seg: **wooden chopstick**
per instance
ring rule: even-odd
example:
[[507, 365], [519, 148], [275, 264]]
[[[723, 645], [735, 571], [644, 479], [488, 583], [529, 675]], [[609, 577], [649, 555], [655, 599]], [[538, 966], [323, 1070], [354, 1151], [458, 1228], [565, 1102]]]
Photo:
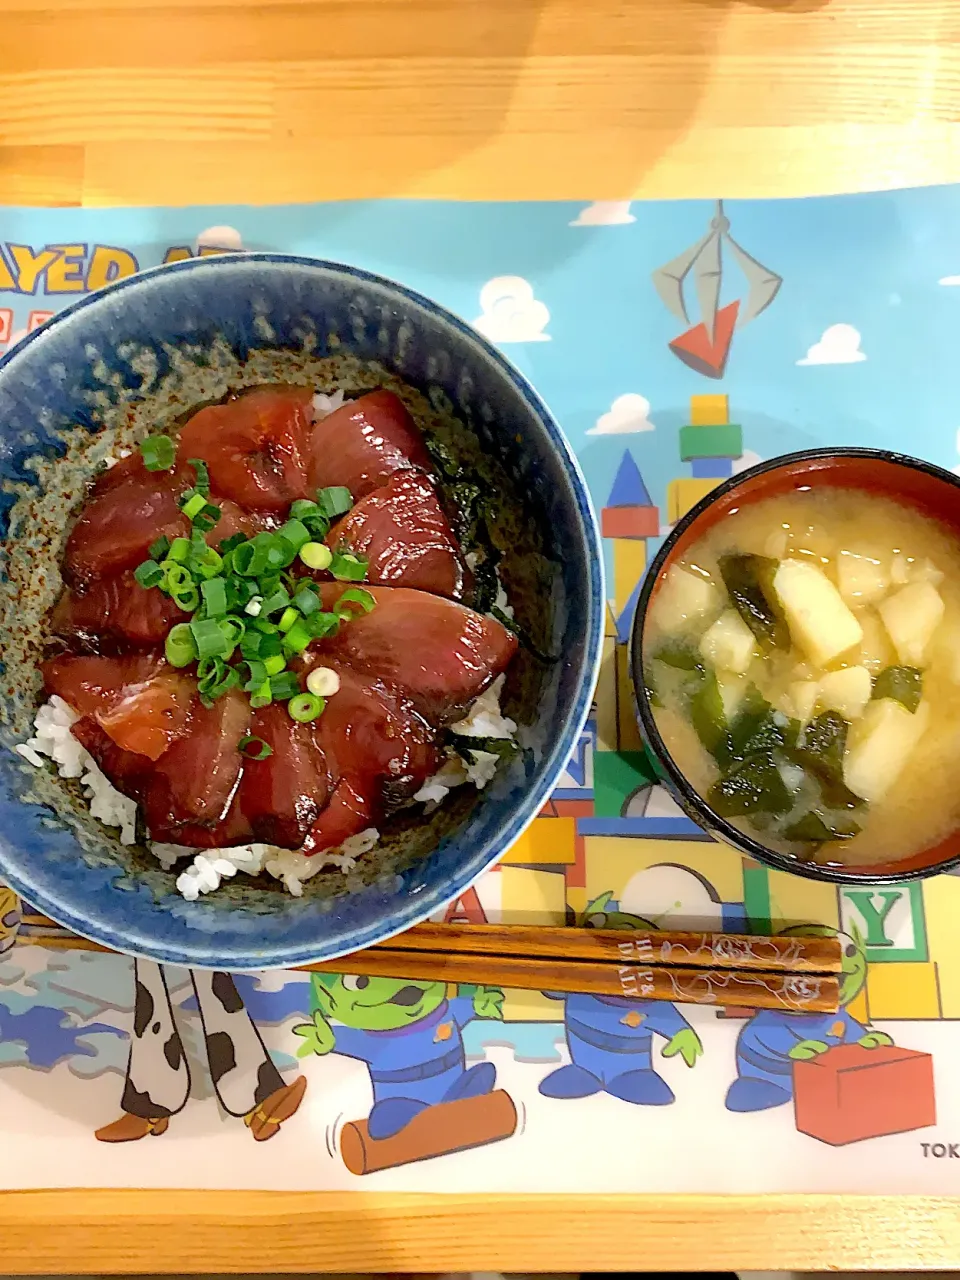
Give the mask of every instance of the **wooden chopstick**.
[[489, 924], [439, 924], [430, 922], [415, 926], [372, 949], [524, 957], [568, 961], [651, 964], [660, 966], [747, 970], [787, 973], [840, 973], [842, 966], [841, 945], [837, 937], [793, 936], [761, 936], [687, 931], [653, 932], [572, 927]]
[[[794, 938], [690, 933], [658, 933], [537, 926], [424, 924], [383, 943], [328, 962], [299, 966], [303, 971], [337, 973], [595, 995], [640, 1000], [800, 1012], [835, 1012], [839, 1006], [840, 944], [836, 938], [798, 937]], [[20, 934], [17, 942], [53, 948], [109, 952], [106, 947], [74, 935], [27, 934]], [[30, 925], [57, 927], [44, 917], [30, 916]]]
[[525, 990], [540, 990], [703, 1005], [727, 1005], [750, 1009], [776, 1009], [794, 1012], [835, 1012], [839, 1006], [839, 978], [832, 974], [796, 973], [689, 967], [681, 968], [600, 962], [531, 959], [527, 957], [403, 950], [379, 945], [336, 960], [302, 967], [308, 971], [465, 983]]

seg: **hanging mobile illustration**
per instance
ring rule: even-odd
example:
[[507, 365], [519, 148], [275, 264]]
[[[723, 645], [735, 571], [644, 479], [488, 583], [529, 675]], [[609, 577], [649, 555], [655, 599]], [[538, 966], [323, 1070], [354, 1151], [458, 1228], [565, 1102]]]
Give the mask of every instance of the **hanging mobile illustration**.
[[[769, 307], [780, 289], [782, 278], [748, 254], [729, 234], [730, 220], [724, 213], [722, 200], [718, 200], [708, 232], [699, 242], [653, 273], [653, 284], [668, 309], [687, 325], [692, 325], [685, 295], [685, 285], [692, 272], [701, 320], [668, 344], [669, 348], [680, 360], [705, 377], [719, 379], [723, 377], [735, 329], [742, 328]], [[720, 296], [724, 270], [722, 247], [724, 242], [747, 283], [747, 298], [735, 300], [721, 307]]]

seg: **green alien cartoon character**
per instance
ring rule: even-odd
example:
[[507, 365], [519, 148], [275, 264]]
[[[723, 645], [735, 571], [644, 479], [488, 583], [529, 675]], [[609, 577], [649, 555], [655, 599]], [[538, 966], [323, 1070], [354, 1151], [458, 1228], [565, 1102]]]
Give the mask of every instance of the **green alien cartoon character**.
[[[660, 1054], [667, 1059], [679, 1054], [690, 1068], [703, 1051], [701, 1039], [672, 1003], [638, 998], [547, 992], [548, 997], [564, 1001], [565, 1033], [571, 1061], [550, 1073], [539, 1085], [541, 1095], [561, 1099], [580, 1098], [603, 1092], [633, 1104], [653, 1106], [670, 1104], [676, 1099], [673, 1091], [653, 1067], [652, 1046], [654, 1033], [668, 1040]], [[611, 908], [611, 892], [589, 903], [579, 923], [586, 927], [613, 929], [652, 930], [656, 927], [641, 917]]]
[[768, 1010], [758, 1011], [743, 1027], [738, 1038], [736, 1052], [737, 1077], [728, 1089], [725, 1105], [732, 1112], [750, 1112], [772, 1108], [790, 1101], [793, 1095], [792, 1062], [819, 1056], [837, 1044], [854, 1043], [868, 1050], [894, 1043], [888, 1034], [864, 1027], [848, 1013], [846, 1007], [863, 988], [866, 978], [866, 955], [862, 936], [854, 925], [848, 934], [828, 926], [802, 925], [782, 930], [782, 936], [797, 935], [839, 937], [843, 948], [839, 1011], [835, 1013], [797, 1013]]
[[493, 987], [460, 988], [457, 995], [448, 999], [446, 983], [363, 976], [315, 973], [312, 980], [313, 1020], [293, 1029], [304, 1041], [297, 1055], [337, 1053], [367, 1063], [374, 1099], [367, 1125], [369, 1135], [376, 1140], [395, 1136], [418, 1114], [436, 1104], [488, 1094], [496, 1087], [496, 1067], [487, 1061], [466, 1067], [461, 1029], [475, 1018], [502, 1020], [503, 992]]

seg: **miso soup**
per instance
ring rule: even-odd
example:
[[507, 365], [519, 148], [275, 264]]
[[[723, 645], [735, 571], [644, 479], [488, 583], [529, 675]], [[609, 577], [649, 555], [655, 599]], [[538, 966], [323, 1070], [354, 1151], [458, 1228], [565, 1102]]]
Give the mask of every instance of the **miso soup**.
[[723, 518], [672, 564], [652, 600], [644, 632], [644, 674], [657, 726], [672, 759], [712, 810], [767, 847], [822, 864], [894, 863], [935, 845], [960, 825], [960, 542], [937, 522], [886, 497], [855, 490], [821, 489], [748, 503]]

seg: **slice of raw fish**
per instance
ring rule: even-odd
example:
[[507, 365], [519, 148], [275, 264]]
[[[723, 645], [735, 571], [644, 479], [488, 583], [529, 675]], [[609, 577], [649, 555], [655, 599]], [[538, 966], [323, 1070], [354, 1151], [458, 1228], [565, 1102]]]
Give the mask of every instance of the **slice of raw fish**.
[[396, 473], [362, 500], [332, 528], [326, 540], [331, 549], [344, 548], [369, 561], [367, 580], [373, 584], [414, 588], [457, 599], [463, 595], [466, 573], [455, 538], [429, 478], [423, 472], [409, 470]]
[[293, 500], [308, 496], [306, 449], [308, 434], [312, 429], [312, 392], [311, 388], [262, 386], [226, 402], [199, 410], [183, 427], [179, 439], [179, 457], [203, 459], [209, 469], [212, 493], [231, 499], [247, 510], [285, 514]]
[[118, 747], [156, 761], [187, 729], [195, 688], [193, 682], [156, 655], [139, 655], [117, 658], [64, 655], [44, 663], [42, 669], [47, 693], [60, 695], [81, 716], [92, 716]]
[[114, 787], [123, 794], [141, 804], [153, 767], [152, 762], [145, 756], [122, 749], [111, 739], [93, 715], [83, 717], [72, 725], [71, 733], [90, 754]]
[[[370, 587], [376, 606], [366, 615], [351, 606], [354, 617], [340, 626], [337, 635], [313, 643], [309, 651], [315, 663], [332, 658], [403, 688], [431, 721], [441, 721], [475, 698], [509, 663], [517, 650], [517, 638], [501, 624], [458, 603], [434, 595], [405, 588]], [[331, 611], [349, 584], [327, 582], [321, 589], [324, 609]]]
[[412, 467], [429, 469], [430, 459], [422, 437], [402, 401], [392, 392], [380, 389], [348, 402], [318, 422], [311, 432], [309, 447], [309, 480], [311, 489], [329, 486], [346, 486], [356, 501], [378, 487], [394, 473]]
[[[226, 816], [222, 821], [211, 826], [203, 826], [192, 824], [179, 824], [170, 829], [176, 832], [177, 840], [169, 842], [197, 849], [225, 849], [250, 843], [255, 839], [251, 825], [240, 807], [238, 796], [235, 796]], [[158, 841], [166, 843], [162, 835], [163, 827], [157, 829], [162, 833], [151, 837]]]
[[149, 546], [163, 534], [170, 538], [189, 535], [190, 523], [176, 503], [185, 486], [175, 472], [149, 472], [144, 469], [101, 493], [94, 493], [85, 505], [67, 539], [63, 561], [64, 578], [71, 584], [78, 585], [100, 577], [114, 576], [129, 568], [134, 568], [147, 557]]
[[298, 850], [328, 799], [328, 772], [324, 754], [318, 742], [316, 722], [300, 723], [290, 719], [285, 703], [275, 703], [253, 712], [249, 733], [263, 740], [271, 749], [271, 754], [262, 760], [245, 759], [243, 776], [238, 796], [239, 805], [256, 841]]
[[129, 685], [121, 691], [121, 695], [109, 708], [96, 713], [96, 720], [119, 747], [156, 761], [179, 739], [187, 732], [195, 690], [193, 682], [179, 673], [168, 669], [141, 684]]
[[376, 824], [382, 807], [373, 794], [364, 794], [358, 791], [351, 780], [344, 778], [336, 786], [329, 801], [308, 835], [301, 851], [308, 856], [338, 847], [347, 839]]
[[106, 647], [103, 642], [141, 647], [154, 647], [162, 645], [171, 627], [186, 618], [170, 598], [156, 589], [144, 589], [136, 580], [133, 569], [129, 569], [118, 575], [93, 581], [82, 593], [68, 588], [63, 591], [51, 614], [51, 630], [74, 647], [100, 649]]
[[340, 690], [326, 700], [325, 710], [318, 721], [320, 742], [336, 786], [326, 809], [320, 815], [303, 848], [309, 854], [340, 844], [345, 839], [380, 821], [385, 814], [410, 797], [439, 766], [435, 731], [418, 713], [409, 697], [380, 680], [346, 668], [336, 668], [341, 680]]
[[153, 839], [171, 843], [185, 843], [177, 834], [179, 828], [195, 825], [210, 829], [221, 823], [227, 814], [240, 781], [243, 762], [238, 743], [248, 730], [251, 712], [246, 694], [235, 689], [220, 698], [209, 708], [203, 707], [198, 698], [193, 701], [188, 731], [157, 761], [144, 802], [144, 811], [147, 827]]
[[[72, 734], [90, 754], [115, 788], [143, 806], [157, 775], [149, 759], [142, 755], [123, 750], [108, 735], [93, 716], [87, 716], [72, 725]], [[222, 822], [207, 826], [176, 824], [166, 829], [161, 823], [151, 835], [155, 840], [203, 849], [219, 849], [249, 843], [253, 837], [252, 831], [235, 798]], [[168, 830], [176, 839], [164, 840]], [[166, 784], [160, 779], [161, 788]]]
[[165, 669], [170, 670], [161, 654], [155, 652], [116, 657], [62, 655], [47, 660], [40, 665], [47, 696], [58, 695], [80, 716], [89, 716], [108, 709], [120, 698], [127, 687], [143, 684]]

